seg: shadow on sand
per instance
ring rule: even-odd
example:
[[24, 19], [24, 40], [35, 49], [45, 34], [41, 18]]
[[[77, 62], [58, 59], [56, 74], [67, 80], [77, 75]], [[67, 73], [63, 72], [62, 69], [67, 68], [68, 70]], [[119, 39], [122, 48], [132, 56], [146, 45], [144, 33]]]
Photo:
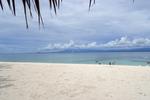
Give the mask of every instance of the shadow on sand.
[[9, 65], [4, 64], [0, 64], [0, 89], [5, 88], [7, 88], [15, 85], [11, 83], [16, 80], [13, 80], [9, 77], [11, 76], [7, 76], [4, 74], [2, 73], [9, 73], [10, 69], [11, 71], [11, 66]]

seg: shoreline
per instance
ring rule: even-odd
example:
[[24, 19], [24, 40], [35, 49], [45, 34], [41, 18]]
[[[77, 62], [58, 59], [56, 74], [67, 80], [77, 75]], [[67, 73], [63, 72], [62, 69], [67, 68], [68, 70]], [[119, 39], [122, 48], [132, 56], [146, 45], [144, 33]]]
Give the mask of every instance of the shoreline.
[[122, 65], [116, 64], [112, 65], [106, 64], [84, 64], [80, 63], [82, 64], [76, 63], [55, 63], [41, 62], [15, 62], [3, 61], [1, 62], [0, 60], [0, 64], [4, 63], [15, 64], [44, 64], [48, 65], [46, 64], [53, 65], [51, 64], [56, 65], [88, 65], [89, 67], [89, 65], [93, 66], [97, 65], [95, 66], [102, 66], [113, 67], [117, 66], [116, 67], [122, 66], [120, 67], [135, 67], [133, 68], [139, 67], [137, 68], [142, 67], [150, 67], [150, 65], [144, 65], [146, 66], [142, 65]]

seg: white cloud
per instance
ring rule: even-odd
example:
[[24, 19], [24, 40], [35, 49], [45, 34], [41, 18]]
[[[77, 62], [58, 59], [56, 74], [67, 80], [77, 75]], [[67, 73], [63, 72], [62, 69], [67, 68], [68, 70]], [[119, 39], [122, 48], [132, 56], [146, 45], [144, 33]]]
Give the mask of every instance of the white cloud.
[[98, 46], [96, 42], [87, 43], [83, 44], [85, 43], [76, 43], [72, 40], [71, 40], [67, 43], [58, 43], [50, 44], [52, 43], [48, 44], [49, 45], [43, 48], [46, 49], [63, 49], [76, 48], [90, 48], [94, 47], [94, 48]]
[[113, 41], [111, 41], [105, 44], [102, 45], [105, 47], [138, 47], [145, 46], [143, 47], [150, 46], [150, 39], [146, 38], [139, 38], [131, 40], [129, 38], [125, 37], [121, 37], [121, 39], [117, 39]]
[[128, 39], [130, 38], [127, 37], [120, 37], [122, 38], [118, 39], [102, 44], [98, 44], [97, 42], [85, 43], [76, 43], [72, 40], [71, 40], [67, 43], [57, 43], [51, 44], [51, 43], [43, 49], [65, 49], [76, 48], [87, 49], [98, 48], [96, 49], [101, 48], [113, 48], [118, 47], [116, 48], [121, 47], [119, 48], [124, 47], [149, 47], [150, 45], [150, 39], [146, 38]]
[[65, 44], [60, 43], [50, 44], [46, 47], [44, 48], [49, 49], [63, 49], [70, 48], [74, 46], [74, 41], [70, 40], [70, 42], [68, 43], [63, 43]]

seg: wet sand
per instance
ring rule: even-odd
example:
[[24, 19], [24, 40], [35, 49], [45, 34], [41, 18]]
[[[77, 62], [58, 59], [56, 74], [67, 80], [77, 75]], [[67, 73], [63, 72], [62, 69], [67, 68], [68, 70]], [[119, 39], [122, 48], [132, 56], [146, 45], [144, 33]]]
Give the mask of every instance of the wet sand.
[[109, 66], [110, 65], [97, 65], [75, 64], [58, 64], [36, 63], [18, 63], [4, 62], [0, 62], [0, 100], [150, 100], [150, 67], [130, 66], [113, 65]]

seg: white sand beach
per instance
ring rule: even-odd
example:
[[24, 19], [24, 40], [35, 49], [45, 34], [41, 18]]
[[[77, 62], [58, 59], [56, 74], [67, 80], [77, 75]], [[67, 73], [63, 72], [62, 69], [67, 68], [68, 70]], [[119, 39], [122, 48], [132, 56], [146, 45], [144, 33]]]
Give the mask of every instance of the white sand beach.
[[0, 100], [150, 100], [150, 67], [130, 66], [112, 65], [114, 66], [102, 65], [97, 65], [75, 64], [58, 64], [36, 63], [19, 63], [5, 62], [1, 62], [0, 65]]

